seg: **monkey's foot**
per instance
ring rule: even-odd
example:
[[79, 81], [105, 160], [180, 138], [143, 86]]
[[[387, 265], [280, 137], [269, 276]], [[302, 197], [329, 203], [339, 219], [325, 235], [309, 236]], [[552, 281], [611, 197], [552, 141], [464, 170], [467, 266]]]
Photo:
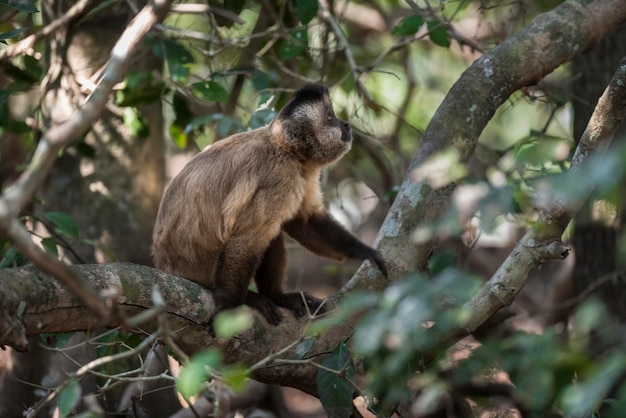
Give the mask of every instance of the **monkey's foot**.
[[261, 313], [270, 324], [274, 325], [278, 325], [281, 321], [283, 317], [280, 311], [276, 305], [270, 299], [265, 296], [255, 292], [248, 291], [245, 298], [245, 304], [255, 309]]
[[273, 302], [277, 305], [293, 311], [296, 317], [301, 317], [307, 314], [311, 315], [323, 313], [327, 310], [324, 305], [322, 305], [323, 300], [321, 300], [301, 292], [295, 292], [293, 293], [285, 293], [273, 299]]

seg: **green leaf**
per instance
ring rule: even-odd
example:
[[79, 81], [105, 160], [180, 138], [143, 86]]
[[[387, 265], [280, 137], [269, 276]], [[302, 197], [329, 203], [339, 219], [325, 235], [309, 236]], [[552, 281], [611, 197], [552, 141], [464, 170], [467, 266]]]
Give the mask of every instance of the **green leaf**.
[[229, 387], [238, 392], [241, 392], [245, 387], [248, 381], [249, 376], [247, 368], [240, 366], [231, 366], [220, 372], [220, 377]]
[[428, 260], [428, 266], [433, 275], [435, 275], [452, 266], [454, 266], [455, 260], [455, 254], [451, 251], [444, 251], [435, 254]]
[[318, 9], [318, 0], [296, 0], [295, 6], [297, 15], [299, 20], [304, 24], [308, 23], [316, 16]]
[[78, 238], [79, 230], [77, 225], [73, 218], [69, 215], [63, 212], [58, 212], [54, 211], [52, 212], [46, 212], [42, 215], [50, 221], [55, 225], [58, 232], [70, 237], [74, 238]]
[[38, 83], [39, 79], [38, 75], [31, 73], [28, 69], [24, 69], [14, 64], [9, 62], [4, 64], [3, 68], [6, 74], [16, 81], [24, 83], [25, 85], [13, 86], [9, 89], [12, 91], [21, 91], [34, 83]]
[[229, 94], [227, 90], [222, 86], [219, 83], [209, 80], [208, 81], [198, 82], [191, 85], [192, 91], [197, 98], [204, 100], [218, 102], [225, 102], [229, 99]]
[[244, 130], [244, 129], [240, 122], [233, 118], [226, 116], [221, 115], [221, 117], [217, 118], [217, 130], [220, 137], [224, 138], [236, 132], [240, 132]]
[[23, 58], [24, 69], [32, 78], [37, 81], [41, 80], [43, 73], [43, 69], [39, 60], [34, 57], [26, 54]]
[[568, 416], [592, 416], [591, 412], [600, 405], [616, 382], [621, 377], [626, 366], [626, 356], [620, 352], [613, 352], [602, 362], [598, 365], [594, 375], [567, 388], [563, 394], [563, 402], [565, 411]]
[[421, 15], [412, 15], [404, 18], [392, 29], [392, 34], [396, 36], [406, 36], [414, 34], [418, 31], [425, 21]]
[[5, 89], [0, 89], [0, 106], [5, 106], [8, 102], [8, 100], [11, 94], [11, 92]]
[[57, 242], [56, 242], [55, 238], [51, 237], [46, 237], [41, 240], [41, 243], [45, 251], [49, 254], [54, 256], [58, 258]]
[[124, 81], [124, 88], [118, 91], [116, 97], [119, 106], [136, 106], [142, 104], [149, 104], [159, 101], [165, 91], [165, 83], [160, 79], [155, 78], [150, 71], [130, 71]]
[[197, 128], [213, 122], [216, 120], [221, 118], [221, 114], [210, 114], [208, 115], [202, 115], [194, 118], [189, 121], [185, 127], [184, 132], [186, 134], [188, 134]]
[[165, 40], [155, 43], [152, 49], [154, 55], [159, 58], [165, 61], [173, 79], [178, 82], [183, 82], [187, 77], [189, 73], [189, 69], [187, 66], [195, 61], [193, 56], [187, 49], [187, 48], [177, 41], [167, 37]]
[[430, 39], [435, 44], [447, 48], [449, 47], [451, 42], [450, 35], [443, 23], [437, 20], [426, 21], [427, 25]]
[[179, 42], [171, 38], [167, 38], [160, 42], [155, 43], [153, 49], [153, 53], [156, 57], [167, 61], [168, 64], [180, 65], [193, 63], [194, 61], [193, 55], [188, 50], [188, 49]]
[[253, 69], [255, 70], [251, 71], [250, 80], [259, 97], [258, 103], [264, 103], [268, 101], [272, 95], [272, 93], [269, 89], [271, 88], [272, 84], [272, 78], [266, 73], [258, 69]]
[[331, 353], [326, 358], [321, 364], [325, 367], [336, 371], [339, 373], [333, 373], [319, 368], [317, 375], [317, 384], [322, 405], [329, 418], [345, 418], [351, 416], [353, 408], [353, 400], [354, 388], [348, 379], [353, 380], [355, 373], [354, 363], [348, 350], [344, 343], [340, 343], [338, 347]]
[[215, 316], [214, 323], [214, 329], [217, 337], [219, 338], [228, 339], [235, 335], [242, 333], [251, 327], [253, 323], [253, 318], [250, 310], [244, 307], [220, 312]]
[[20, 253], [19, 253], [15, 247], [11, 246], [6, 251], [0, 260], [0, 268], [4, 268], [16, 266], [17, 267], [24, 265], [27, 261], [25, 257]]
[[184, 131], [184, 129], [180, 126], [176, 124], [172, 124], [169, 128], [169, 133], [172, 140], [177, 147], [181, 149], [185, 149], [188, 143], [188, 139], [187, 135]]
[[135, 107], [125, 107], [123, 111], [123, 118], [124, 124], [128, 129], [132, 136], [139, 138], [145, 138], [149, 135], [150, 129], [148, 120], [139, 113]]
[[48, 333], [40, 334], [40, 338], [44, 341], [44, 344], [50, 347], [56, 348], [60, 348], [64, 346], [75, 333], [73, 332], [66, 333]]
[[85, 15], [83, 19], [90, 17], [90, 16], [98, 14], [98, 13], [112, 5], [121, 1], [122, 0], [106, 0], [101, 2], [97, 5], [92, 8], [90, 8], [89, 12]]
[[300, 360], [304, 358], [304, 357], [309, 351], [313, 345], [317, 338], [313, 337], [307, 337], [297, 345], [295, 350], [294, 357], [295, 359]]
[[251, 115], [248, 125], [250, 129], [254, 129], [268, 125], [276, 116], [277, 112], [271, 109], [262, 109], [255, 112]]
[[307, 27], [301, 28], [294, 28], [291, 32], [290, 36], [282, 41], [279, 50], [279, 56], [281, 60], [287, 60], [295, 58], [303, 54], [308, 44], [308, 36]]
[[189, 128], [188, 132], [187, 126], [194, 116], [185, 97], [177, 91], [175, 91], [172, 103], [173, 110], [175, 115], [175, 119], [169, 129], [171, 138], [178, 147], [182, 149], [186, 149], [188, 142], [188, 134], [194, 128]]
[[203, 383], [210, 375], [209, 368], [214, 368], [221, 362], [221, 356], [219, 352], [212, 349], [208, 349], [193, 356], [189, 362], [185, 366], [181, 372], [176, 382], [177, 389], [183, 396], [186, 399], [197, 394]]
[[81, 390], [80, 386], [75, 378], [71, 377], [67, 379], [65, 387], [59, 394], [58, 399], [58, 406], [61, 417], [64, 418], [68, 416], [73, 410], [77, 404], [80, 398], [81, 394]]
[[306, 334], [310, 336], [316, 336], [321, 334], [328, 329], [334, 326], [342, 326], [346, 324], [345, 320], [338, 318], [333, 315], [329, 317], [320, 319], [312, 323], [306, 331]]
[[7, 32], [0, 34], [0, 41], [10, 39], [14, 37], [27, 30], [29, 28], [23, 27], [25, 28], [20, 28]]
[[36, 13], [40, 11], [35, 7], [35, 0], [0, 0], [0, 5], [8, 7], [21, 12], [30, 13]]

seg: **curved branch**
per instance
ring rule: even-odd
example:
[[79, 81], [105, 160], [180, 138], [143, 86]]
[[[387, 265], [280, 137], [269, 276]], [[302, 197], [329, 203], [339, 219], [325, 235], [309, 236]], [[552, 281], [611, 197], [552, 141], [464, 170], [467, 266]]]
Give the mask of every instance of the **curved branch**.
[[[529, 273], [546, 259], [555, 258], [565, 258], [570, 250], [562, 244], [560, 239], [565, 229], [583, 203], [583, 199], [575, 205], [564, 205], [557, 200], [551, 202], [549, 207], [542, 213], [536, 225], [523, 236], [507, 258], [478, 294], [465, 304], [470, 311], [470, 321], [464, 328], [447, 337], [451, 340], [457, 340], [467, 335], [478, 327], [484, 321], [500, 309], [511, 304], [525, 282]], [[584, 132], [575, 153], [569, 171], [569, 175], [582, 177], [591, 175], [590, 157], [604, 153], [610, 144], [619, 126], [626, 116], [626, 58], [622, 58], [617, 70], [600, 99]], [[587, 199], [591, 194], [593, 188], [589, 187], [582, 192]]]
[[[620, 0], [598, 0], [594, 1], [568, 0], [549, 12], [539, 15], [529, 25], [477, 60], [467, 69], [451, 89], [433, 117], [425, 132], [396, 198], [381, 229], [378, 239], [378, 248], [389, 264], [391, 281], [414, 271], [425, 269], [429, 256], [436, 244], [436, 239], [418, 243], [413, 242], [412, 234], [417, 226], [430, 223], [438, 219], [446, 209], [455, 184], [439, 188], [433, 187], [428, 178], [419, 180], [414, 177], [414, 171], [442, 150], [456, 150], [461, 165], [467, 163], [478, 141], [479, 136], [500, 105], [506, 101], [511, 94], [523, 87], [535, 84], [562, 64], [590, 48], [614, 28], [626, 20], [626, 3]], [[374, 270], [365, 265], [342, 290], [343, 294], [356, 290], [379, 292], [389, 284]]]

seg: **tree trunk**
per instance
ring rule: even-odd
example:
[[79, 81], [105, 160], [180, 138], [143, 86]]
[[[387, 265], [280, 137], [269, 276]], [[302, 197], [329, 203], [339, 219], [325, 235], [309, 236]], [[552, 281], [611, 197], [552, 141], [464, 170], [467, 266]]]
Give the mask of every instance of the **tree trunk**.
[[[84, 144], [91, 148], [80, 145], [67, 150], [59, 159], [39, 196], [44, 200], [42, 210], [59, 210], [70, 214], [78, 223], [81, 238], [95, 241], [113, 254], [117, 260], [151, 265], [150, 247], [152, 230], [165, 182], [162, 110], [159, 102], [144, 106], [138, 111], [148, 120], [149, 134], [147, 138], [136, 138], [124, 124], [123, 115], [125, 109], [118, 106], [111, 100], [100, 119], [84, 137]], [[45, 117], [48, 125], [66, 120], [89, 92], [87, 80], [96, 81], [98, 72], [108, 58], [111, 48], [133, 15], [125, 3], [120, 3], [55, 33], [48, 52], [50, 83], [45, 98]], [[131, 65], [133, 69], [160, 74], [162, 64], [151, 54], [150, 47], [145, 46]], [[83, 262], [105, 262], [107, 258], [92, 246], [82, 242], [72, 246]], [[56, 19], [68, 6], [69, 1], [57, 0], [43, 3], [47, 20]], [[86, 148], [94, 151], [94, 157], [83, 155]]]
[[[591, 199], [576, 217], [576, 223], [572, 240], [575, 249], [576, 263], [573, 275], [574, 296], [580, 296], [606, 274], [613, 272], [616, 268], [617, 244], [620, 219], [624, 219], [624, 210], [626, 206], [623, 202], [618, 202], [622, 207], [618, 211], [618, 219], [607, 219], [594, 214], [592, 209], [597, 200]], [[622, 25], [609, 34], [588, 53], [577, 56], [572, 62], [572, 72], [575, 88], [572, 101], [574, 116], [573, 124], [574, 140], [578, 142], [600, 96], [609, 82], [620, 61], [626, 54], [626, 25]], [[618, 280], [608, 280], [594, 293], [604, 301], [608, 309], [616, 316], [622, 316], [624, 311], [623, 304], [624, 284]], [[623, 146], [626, 134], [626, 124], [622, 124], [617, 133], [612, 148]]]
[[[106, 253], [82, 240], [91, 240], [114, 255], [116, 259], [151, 265], [151, 235], [165, 180], [163, 120], [160, 100], [142, 107], [138, 112], [148, 121], [149, 133], [145, 138], [134, 137], [123, 121], [125, 109], [116, 105], [112, 96], [102, 117], [83, 138], [80, 145], [66, 149], [53, 168], [47, 182], [37, 195], [43, 202], [38, 211], [61, 211], [71, 215], [77, 221], [81, 241], [72, 242], [71, 262], [107, 262]], [[96, 83], [98, 73], [109, 58], [110, 50], [134, 15], [122, 1], [92, 16], [79, 18], [54, 33], [48, 44], [46, 59], [48, 67], [43, 103], [43, 113], [46, 127], [65, 121], [82, 103], [90, 93], [90, 82]], [[93, 346], [85, 343], [85, 335], [77, 332], [72, 338], [73, 349], [64, 353], [79, 363], [71, 363], [61, 354], [52, 352], [40, 346], [42, 342], [39, 336], [29, 337], [31, 350], [27, 353], [0, 352], [1, 359], [13, 368], [0, 370], [0, 416], [21, 418], [23, 411], [45, 396], [45, 390], [62, 384], [67, 373], [95, 358]], [[146, 44], [131, 65], [134, 70], [148, 71], [160, 77], [162, 63], [151, 54], [150, 47]], [[59, 18], [75, 2], [67, 0], [42, 1], [44, 24]], [[180, 407], [173, 394], [155, 390], [160, 409], [150, 416], [168, 416]], [[83, 394], [98, 393], [94, 377], [80, 382]], [[113, 411], [123, 387], [106, 395], [107, 409]], [[45, 411], [42, 416], [51, 416], [52, 411]]]

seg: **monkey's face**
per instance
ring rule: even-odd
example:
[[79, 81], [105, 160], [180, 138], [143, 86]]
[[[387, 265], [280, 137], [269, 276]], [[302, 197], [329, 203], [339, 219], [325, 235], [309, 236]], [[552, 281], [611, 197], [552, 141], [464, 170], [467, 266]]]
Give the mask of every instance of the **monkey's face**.
[[316, 141], [317, 145], [312, 151], [311, 157], [320, 163], [329, 164], [336, 161], [349, 151], [352, 143], [352, 134], [350, 124], [336, 117], [329, 99], [322, 107], [322, 111], [320, 127], [317, 131]]
[[326, 88], [318, 85], [310, 85], [304, 87], [297, 92], [295, 96], [281, 111], [275, 122], [282, 130], [282, 135], [286, 142], [286, 146], [302, 160], [313, 162], [319, 165], [331, 164], [341, 158], [351, 148], [352, 135], [349, 123], [336, 117]]

